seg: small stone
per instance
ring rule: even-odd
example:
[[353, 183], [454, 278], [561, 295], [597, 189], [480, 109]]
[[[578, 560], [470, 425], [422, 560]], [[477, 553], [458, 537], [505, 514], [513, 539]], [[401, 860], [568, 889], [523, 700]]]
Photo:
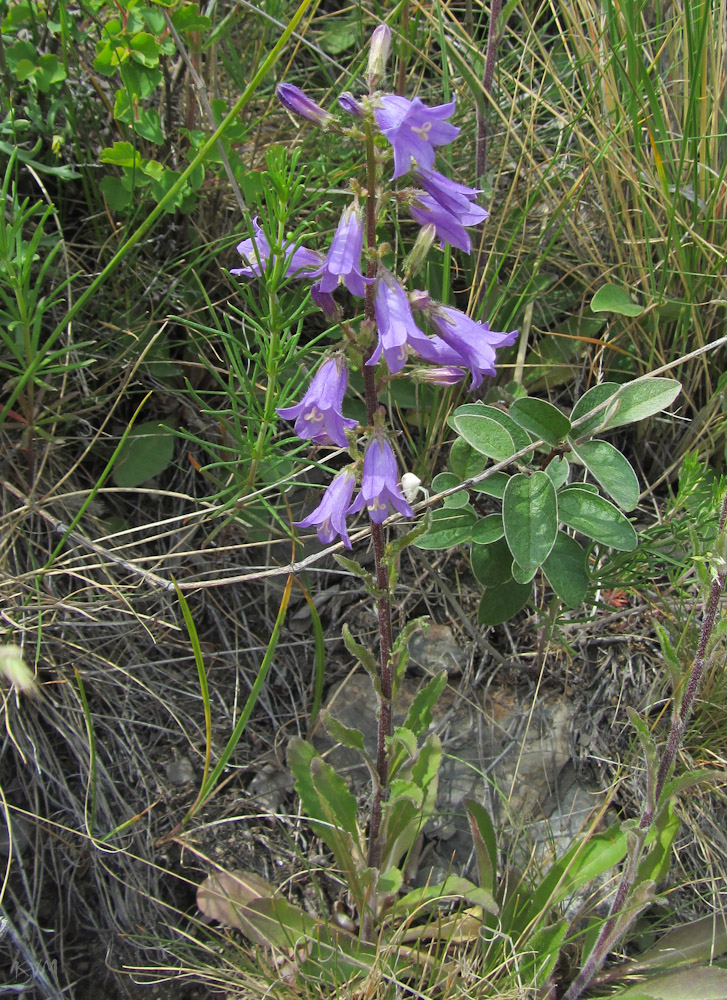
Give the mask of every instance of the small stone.
[[195, 771], [193, 766], [189, 759], [185, 757], [180, 758], [168, 764], [166, 770], [166, 777], [171, 784], [179, 786], [195, 781]]

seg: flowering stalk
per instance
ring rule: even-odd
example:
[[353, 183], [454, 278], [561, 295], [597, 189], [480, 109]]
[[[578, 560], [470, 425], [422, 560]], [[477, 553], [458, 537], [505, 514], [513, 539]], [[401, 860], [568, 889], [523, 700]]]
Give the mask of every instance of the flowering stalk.
[[[392, 42], [389, 28], [382, 24], [373, 34], [368, 71], [369, 93], [360, 99], [349, 93], [338, 95], [339, 108], [356, 123], [348, 127], [292, 85], [280, 84], [277, 94], [285, 109], [325, 130], [362, 138], [366, 161], [365, 185], [352, 184], [352, 200], [342, 213], [326, 255], [291, 242], [280, 224], [276, 235], [253, 221], [253, 235], [237, 247], [245, 265], [231, 272], [243, 277], [265, 277], [269, 294], [275, 295], [276, 278], [312, 279], [311, 300], [343, 329], [343, 345], [324, 359], [299, 402], [276, 409], [279, 417], [294, 422], [295, 434], [315, 447], [337, 446], [350, 452], [351, 463], [338, 472], [313, 510], [295, 525], [316, 530], [320, 542], [329, 544], [339, 537], [350, 548], [346, 517], [367, 511], [375, 563], [375, 586], [379, 637], [378, 730], [366, 864], [369, 869], [380, 870], [384, 858], [391, 867], [383, 817], [389, 789], [389, 747], [392, 734], [393, 650], [391, 603], [391, 571], [385, 545], [384, 524], [391, 508], [406, 518], [414, 515], [407, 496], [403, 492], [394, 451], [385, 431], [385, 408], [380, 406], [377, 370], [389, 378], [402, 374], [411, 360], [417, 364], [413, 374], [440, 384], [457, 384], [470, 373], [474, 387], [480, 384], [483, 374], [494, 374], [495, 348], [511, 342], [515, 334], [500, 333], [452, 308], [432, 301], [427, 292], [406, 291], [407, 281], [421, 266], [436, 239], [468, 253], [472, 246], [465, 227], [479, 224], [489, 213], [475, 202], [481, 191], [453, 181], [434, 169], [437, 148], [453, 141], [461, 130], [449, 121], [455, 109], [455, 101], [430, 107], [420, 99], [382, 93], [378, 90]], [[392, 182], [406, 176], [411, 186], [382, 201], [406, 204], [422, 231], [404, 265], [403, 280], [379, 263], [381, 249], [377, 244], [377, 215], [379, 204], [377, 142], [387, 141], [394, 168]], [[368, 427], [362, 428], [343, 412], [350, 362], [361, 365]], [[364, 299], [364, 319], [358, 331], [345, 319], [334, 297], [342, 284], [354, 298]], [[363, 940], [373, 940], [373, 923], [379, 910], [375, 879], [365, 900], [358, 898]], [[366, 433], [363, 458], [353, 437]]]
[[[377, 616], [380, 642], [381, 692], [379, 699], [376, 770], [378, 778], [374, 790], [370, 823], [367, 864], [371, 867], [378, 867], [381, 857], [380, 833], [383, 797], [388, 781], [387, 739], [392, 735], [392, 705], [393, 683], [391, 656], [393, 646], [389, 574], [384, 555], [385, 543], [383, 525], [372, 521], [371, 527], [375, 566], [376, 583], [382, 596], [377, 598]], [[367, 264], [367, 277], [374, 280], [377, 270], [376, 247], [376, 166], [374, 140], [371, 123], [367, 121], [366, 130], [367, 195], [365, 205]], [[378, 394], [376, 388], [375, 369], [367, 364], [374, 350], [373, 343], [364, 356], [363, 375], [368, 422], [373, 424], [378, 406]], [[372, 280], [366, 287], [364, 303], [365, 320], [374, 330], [376, 322], [374, 284]]]

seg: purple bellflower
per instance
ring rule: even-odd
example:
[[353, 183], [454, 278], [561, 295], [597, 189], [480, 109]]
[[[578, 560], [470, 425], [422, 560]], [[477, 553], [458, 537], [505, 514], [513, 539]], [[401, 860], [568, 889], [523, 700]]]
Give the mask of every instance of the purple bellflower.
[[[250, 277], [261, 274], [267, 268], [272, 256], [272, 251], [264, 232], [256, 216], [253, 220], [254, 236], [243, 240], [237, 247], [237, 252], [249, 263], [245, 267], [230, 269], [229, 273], [236, 276]], [[294, 243], [288, 242], [283, 247], [284, 256], [290, 262], [285, 274], [286, 278], [298, 272], [300, 277], [310, 277], [310, 269], [320, 267], [321, 261], [320, 255], [314, 251], [302, 246], [296, 249]]]
[[391, 446], [385, 438], [375, 435], [370, 441], [364, 454], [362, 482], [359, 495], [349, 509], [349, 513], [354, 514], [362, 510], [365, 505], [373, 522], [381, 524], [389, 514], [389, 505], [405, 517], [413, 517], [413, 512], [406, 500], [400, 487], [396, 460]]
[[364, 468], [361, 480], [361, 491], [348, 509], [349, 514], [356, 514], [366, 506], [370, 519], [379, 525], [389, 516], [389, 504], [405, 517], [414, 517], [414, 512], [406, 501], [399, 485], [399, 473], [391, 446], [385, 438], [375, 435], [369, 442], [364, 453]]
[[299, 527], [306, 528], [316, 526], [318, 538], [322, 544], [331, 544], [339, 534], [346, 548], [352, 548], [346, 525], [346, 516], [350, 509], [350, 503], [355, 485], [355, 474], [352, 468], [348, 467], [337, 474], [324, 492], [321, 502], [309, 515], [299, 522], [293, 522]]
[[472, 375], [472, 387], [480, 386], [484, 374], [495, 375], [495, 349], [513, 344], [517, 338], [518, 330], [508, 333], [492, 331], [487, 322], [477, 322], [458, 310], [439, 304], [432, 304], [426, 309], [428, 320], [439, 336], [452, 351], [459, 356], [459, 361], [448, 360], [445, 364], [455, 364], [469, 369]]
[[392, 180], [409, 172], [412, 157], [420, 167], [431, 168], [434, 162], [436, 146], [446, 145], [456, 138], [460, 129], [445, 121], [454, 113], [455, 101], [429, 108], [418, 97], [412, 100], [399, 96], [387, 95], [380, 98], [381, 106], [375, 110], [375, 116], [379, 129], [393, 147], [395, 168]]
[[484, 213], [483, 218], [489, 217], [489, 213], [478, 206], [471, 204], [483, 190], [471, 188], [454, 181], [437, 171], [418, 166], [415, 172], [416, 179], [421, 186], [444, 208], [458, 216], [469, 211], [478, 211]]
[[333, 293], [341, 280], [353, 295], [363, 298], [365, 294], [365, 285], [370, 280], [364, 278], [359, 267], [363, 242], [363, 228], [359, 206], [355, 203], [344, 209], [325, 260], [316, 271], [311, 273], [309, 277], [319, 277], [318, 290], [323, 293]]
[[456, 214], [444, 207], [434, 198], [428, 194], [418, 193], [410, 206], [410, 214], [420, 226], [433, 224], [443, 250], [445, 242], [469, 254], [471, 250], [471, 239], [463, 226], [476, 224], [488, 216], [487, 211], [476, 205], [468, 205], [468, 210]]
[[323, 363], [313, 378], [301, 402], [291, 407], [277, 408], [276, 413], [285, 419], [295, 419], [294, 429], [301, 439], [309, 439], [316, 444], [334, 444], [344, 448], [348, 445], [345, 430], [357, 427], [357, 420], [343, 417], [341, 408], [347, 385], [347, 371], [343, 357], [340, 354]]
[[375, 365], [383, 354], [390, 372], [394, 375], [403, 368], [407, 360], [410, 347], [418, 352], [420, 344], [429, 342], [429, 338], [422, 332], [415, 322], [406, 292], [389, 271], [380, 268], [375, 281], [375, 314], [379, 337], [378, 343], [371, 357], [366, 363], [370, 366]]
[[294, 85], [286, 83], [280, 83], [276, 89], [277, 98], [285, 108], [294, 114], [322, 126], [334, 121], [334, 117], [309, 98], [301, 89]]
[[[390, 372], [395, 375], [404, 367], [411, 349], [426, 361], [441, 366], [467, 366], [458, 349], [449, 346], [440, 336], [429, 337], [416, 325], [408, 296], [392, 274], [380, 267], [375, 284], [375, 312], [379, 341], [371, 357], [365, 364], [371, 366], [377, 364], [383, 354]], [[433, 308], [428, 293], [413, 293], [420, 296], [416, 305], [421, 309]]]

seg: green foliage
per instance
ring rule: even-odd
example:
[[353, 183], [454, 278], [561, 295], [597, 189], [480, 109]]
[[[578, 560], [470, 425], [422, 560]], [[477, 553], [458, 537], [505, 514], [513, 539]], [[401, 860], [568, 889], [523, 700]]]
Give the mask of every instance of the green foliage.
[[[506, 413], [496, 407], [478, 403], [459, 406], [450, 419], [459, 436], [451, 448], [450, 472], [437, 478], [433, 485], [439, 489], [454, 489], [459, 481], [463, 490], [445, 498], [445, 506], [433, 514], [430, 530], [415, 543], [419, 548], [440, 549], [470, 543], [473, 574], [485, 590], [480, 606], [479, 621], [490, 626], [504, 622], [519, 612], [530, 599], [533, 576], [541, 569], [555, 593], [569, 607], [578, 607], [588, 592], [590, 553], [562, 528], [569, 529], [600, 545], [629, 553], [639, 544], [636, 531], [622, 511], [632, 511], [639, 500], [639, 483], [630, 462], [608, 441], [590, 438], [593, 434], [648, 418], [671, 404], [681, 387], [674, 379], [655, 378], [618, 385], [612, 383], [595, 386], [576, 402], [569, 419], [549, 402], [525, 396], [515, 399]], [[502, 513], [479, 518], [468, 502], [468, 486], [502, 500]], [[531, 468], [511, 474], [498, 470], [515, 462], [515, 456]], [[484, 471], [476, 455], [499, 463], [494, 471]], [[582, 468], [586, 479], [568, 482], [573, 468]], [[599, 487], [611, 498], [600, 496]]]

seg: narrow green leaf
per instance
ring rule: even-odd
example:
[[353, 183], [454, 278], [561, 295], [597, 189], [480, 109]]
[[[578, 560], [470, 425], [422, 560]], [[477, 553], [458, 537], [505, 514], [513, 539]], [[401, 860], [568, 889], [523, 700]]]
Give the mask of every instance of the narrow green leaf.
[[622, 510], [630, 511], [637, 505], [640, 491], [637, 476], [628, 460], [610, 443], [600, 440], [592, 440], [572, 447], [574, 453], [610, 497]]
[[623, 514], [612, 504], [604, 498], [577, 487], [567, 486], [558, 492], [558, 517], [563, 523], [600, 543], [622, 551], [632, 551], [638, 545], [638, 539], [635, 529]]
[[381, 694], [379, 666], [372, 652], [366, 647], [358, 643], [354, 638], [347, 623], [342, 626], [342, 635], [347, 651], [357, 660], [361, 663], [371, 679], [377, 694]]
[[509, 411], [512, 418], [518, 425], [538, 438], [542, 439], [553, 447], [557, 447], [565, 438], [569, 434], [571, 427], [570, 421], [557, 407], [545, 400], [531, 397], [524, 397], [512, 403]]
[[589, 578], [586, 563], [586, 553], [574, 538], [559, 530], [554, 546], [543, 565], [543, 570], [554, 591], [567, 607], [576, 608], [584, 601], [588, 590]]
[[350, 834], [354, 845], [362, 859], [364, 854], [361, 840], [361, 836], [357, 821], [357, 802], [343, 778], [320, 756], [316, 755], [312, 758], [310, 768], [313, 785], [332, 825]]
[[321, 721], [326, 731], [334, 741], [348, 748], [358, 750], [362, 755], [366, 755], [365, 746], [364, 735], [360, 730], [346, 726], [337, 719], [326, 708], [321, 714]]
[[532, 592], [532, 583], [521, 584], [512, 579], [496, 588], [488, 587], [482, 597], [478, 611], [478, 622], [487, 625], [497, 625], [509, 620], [527, 604]]
[[478, 887], [468, 879], [455, 876], [449, 876], [440, 885], [427, 886], [413, 890], [396, 902], [397, 913], [412, 911], [427, 903], [434, 903], [446, 899], [462, 900], [481, 906], [485, 911], [494, 915], [498, 914], [498, 907], [491, 893], [482, 888]]
[[512, 476], [505, 490], [503, 501], [503, 513], [504, 533], [513, 557], [525, 573], [534, 573], [547, 557], [555, 543], [558, 527], [558, 507], [555, 489], [549, 476], [539, 471], [531, 475], [520, 473]]
[[643, 983], [612, 995], [615, 1000], [638, 1000], [644, 996], [647, 1000], [724, 1000], [727, 995], [727, 970], [712, 965], [712, 967], [696, 967], [652, 978]]
[[473, 839], [479, 875], [480, 887], [493, 894], [496, 886], [497, 860], [496, 834], [489, 813], [479, 802], [470, 799], [464, 802]]
[[517, 451], [511, 436], [505, 428], [497, 421], [486, 415], [466, 415], [451, 417], [454, 428], [460, 436], [478, 452], [492, 459], [497, 462], [506, 460]]
[[416, 695], [408, 711], [404, 726], [412, 732], [418, 738], [424, 735], [432, 724], [432, 709], [439, 699], [447, 683], [447, 671], [442, 671], [430, 679], [423, 689]]

